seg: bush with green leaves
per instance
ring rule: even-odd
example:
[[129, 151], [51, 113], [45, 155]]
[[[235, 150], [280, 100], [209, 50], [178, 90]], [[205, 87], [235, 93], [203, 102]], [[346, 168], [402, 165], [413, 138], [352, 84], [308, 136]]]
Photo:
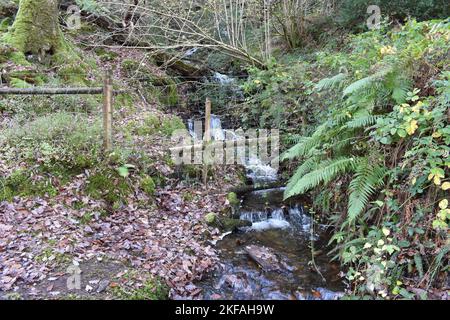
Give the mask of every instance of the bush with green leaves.
[[[374, 269], [373, 255], [354, 243], [365, 243], [372, 232], [381, 232], [380, 224], [389, 224], [396, 231], [390, 243], [394, 244], [402, 240], [410, 243], [404, 251], [415, 252], [421, 258], [421, 267], [429, 272], [426, 283], [430, 286], [436, 278], [437, 272], [445, 270], [445, 259], [436, 255], [448, 250], [447, 233], [447, 208], [438, 208], [437, 203], [447, 196], [450, 186], [448, 106], [450, 102], [447, 53], [449, 49], [450, 23], [442, 21], [418, 22], [411, 20], [397, 32], [385, 28], [354, 36], [348, 46], [348, 53], [343, 57], [342, 51], [334, 59], [332, 51], [318, 54], [318, 65], [335, 71], [335, 75], [318, 81], [314, 89], [325, 97], [331, 93], [335, 98], [314, 131], [311, 135], [298, 137], [297, 143], [282, 155], [282, 160], [299, 160], [300, 164], [288, 183], [285, 193], [286, 198], [317, 190], [340, 191], [343, 184], [348, 192], [345, 211], [329, 217], [339, 231], [333, 239], [337, 243], [338, 257], [352, 268], [348, 274], [349, 279], [358, 286], [362, 283], [372, 293], [383, 295], [391, 294], [398, 295], [400, 291], [395, 279], [407, 273], [413, 280], [408, 285], [423, 283], [423, 274], [417, 272], [419, 259], [408, 258], [399, 246], [398, 254], [389, 258], [394, 265], [401, 266], [401, 270], [386, 270], [376, 290], [374, 286], [368, 286], [368, 274], [374, 270], [385, 270], [378, 266]], [[425, 212], [418, 225], [422, 225], [423, 234], [416, 238], [414, 234], [404, 236], [404, 230], [414, 223], [410, 216], [419, 211]], [[422, 249], [430, 237], [435, 240], [430, 248]], [[356, 281], [355, 274], [362, 278], [361, 282]]]
[[380, 7], [382, 16], [396, 19], [403, 20], [409, 17], [413, 17], [420, 21], [432, 19], [446, 19], [450, 14], [450, 9], [446, 0], [399, 0], [395, 1], [385, 0], [342, 0], [337, 14], [339, 23], [346, 26], [357, 26], [366, 31], [365, 23], [369, 15], [367, 12], [368, 7], [372, 5], [376, 5]]

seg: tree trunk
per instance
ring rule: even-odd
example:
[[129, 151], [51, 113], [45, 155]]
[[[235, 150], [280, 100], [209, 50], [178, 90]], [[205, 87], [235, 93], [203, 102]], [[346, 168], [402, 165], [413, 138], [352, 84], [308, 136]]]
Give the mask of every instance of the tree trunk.
[[42, 57], [48, 54], [52, 56], [63, 44], [62, 32], [59, 27], [58, 16], [58, 0], [20, 0], [19, 9], [8, 36], [8, 43], [24, 54], [34, 54]]

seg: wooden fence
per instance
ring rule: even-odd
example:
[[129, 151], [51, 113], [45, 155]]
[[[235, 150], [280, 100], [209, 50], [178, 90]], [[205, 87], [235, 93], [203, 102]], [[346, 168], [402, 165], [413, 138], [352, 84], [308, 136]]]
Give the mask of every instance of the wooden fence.
[[103, 117], [103, 142], [105, 151], [111, 150], [113, 143], [112, 139], [113, 99], [114, 94], [125, 92], [124, 90], [113, 90], [112, 74], [111, 70], [107, 70], [104, 76], [103, 87], [95, 87], [91, 88], [87, 87], [71, 88], [46, 88], [42, 87], [22, 88], [0, 88], [0, 95], [56, 95], [92, 95], [103, 94], [103, 107], [102, 111]]

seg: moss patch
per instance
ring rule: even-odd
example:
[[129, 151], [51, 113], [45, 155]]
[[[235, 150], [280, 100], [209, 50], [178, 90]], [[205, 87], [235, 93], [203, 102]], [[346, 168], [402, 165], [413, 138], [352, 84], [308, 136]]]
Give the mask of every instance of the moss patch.
[[53, 185], [50, 179], [33, 179], [30, 173], [24, 170], [16, 170], [8, 177], [0, 178], [0, 201], [11, 201], [16, 196], [26, 197], [43, 196], [47, 195], [52, 196], [57, 195], [58, 191]]
[[154, 195], [155, 189], [156, 189], [156, 185], [152, 177], [148, 176], [144, 176], [141, 180], [140, 182], [140, 186], [143, 192], [144, 191], [147, 195], [151, 196]]
[[130, 185], [125, 178], [119, 176], [115, 170], [105, 169], [101, 171], [96, 173], [89, 177], [85, 192], [94, 199], [102, 199], [111, 204], [115, 206], [118, 206], [123, 203], [127, 203], [127, 197], [132, 193], [132, 189]]
[[23, 53], [29, 53], [37, 55], [41, 55], [58, 51], [61, 47], [61, 43], [63, 36], [58, 23], [58, 2], [45, 0], [21, 0], [18, 12], [14, 22], [8, 33], [2, 39]]
[[134, 288], [116, 287], [113, 292], [114, 296], [122, 300], [167, 300], [169, 295], [169, 290], [168, 286], [158, 279], [148, 279], [142, 287], [136, 289]]

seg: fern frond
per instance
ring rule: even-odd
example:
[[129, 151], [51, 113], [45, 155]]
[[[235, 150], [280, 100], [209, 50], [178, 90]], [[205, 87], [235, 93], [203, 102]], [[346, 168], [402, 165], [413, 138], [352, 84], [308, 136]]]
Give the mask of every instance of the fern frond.
[[308, 155], [311, 150], [322, 142], [323, 136], [322, 136], [324, 132], [328, 125], [326, 121], [325, 123], [319, 126], [311, 137], [307, 137], [299, 138], [300, 142], [283, 153], [280, 158], [281, 161], [291, 160], [297, 158]]
[[286, 187], [288, 191], [289, 190], [292, 189], [304, 175], [308, 173], [316, 167], [317, 165], [318, 158], [316, 157], [312, 157], [305, 161], [299, 166], [294, 174], [290, 179]]
[[384, 184], [384, 178], [388, 170], [383, 166], [373, 166], [365, 157], [356, 164], [356, 172], [354, 178], [350, 184], [349, 189], [350, 192], [348, 208], [348, 221], [351, 222], [357, 218], [368, 204], [371, 196], [375, 193], [376, 189]]
[[383, 80], [392, 70], [392, 69], [388, 67], [389, 68], [384, 68], [374, 74], [354, 82], [345, 88], [343, 92], [344, 97], [346, 96], [350, 96], [364, 89], [372, 89], [378, 85], [379, 81]]
[[374, 125], [380, 117], [381, 116], [371, 115], [365, 115], [363, 116], [356, 117], [351, 120], [352, 121], [347, 122], [346, 126], [349, 128], [354, 129], [361, 128], [365, 128], [369, 126]]
[[347, 172], [353, 169], [357, 160], [356, 158], [338, 158], [336, 159], [326, 160], [319, 163], [315, 169], [315, 170], [305, 175], [294, 184], [291, 184], [289, 188], [286, 189], [285, 194], [285, 199], [289, 198], [296, 195], [302, 194], [318, 186], [322, 183], [326, 185], [339, 175]]
[[320, 91], [332, 89], [337, 88], [341, 86], [345, 79], [347, 79], [347, 74], [345, 73], [340, 73], [330, 78], [326, 78], [319, 81], [315, 86], [315, 90]]

